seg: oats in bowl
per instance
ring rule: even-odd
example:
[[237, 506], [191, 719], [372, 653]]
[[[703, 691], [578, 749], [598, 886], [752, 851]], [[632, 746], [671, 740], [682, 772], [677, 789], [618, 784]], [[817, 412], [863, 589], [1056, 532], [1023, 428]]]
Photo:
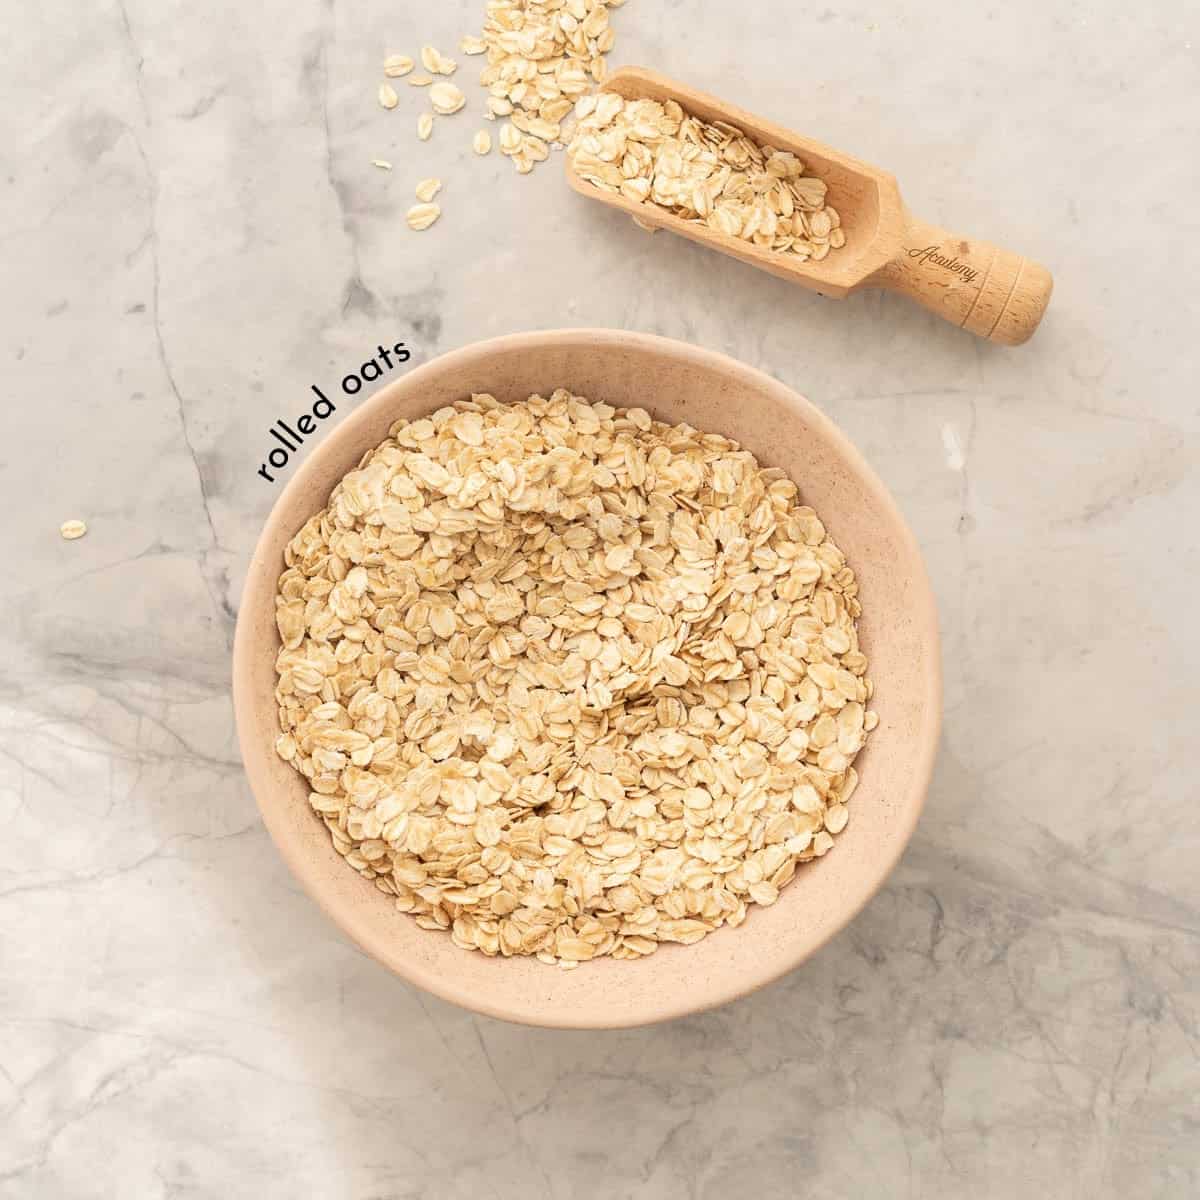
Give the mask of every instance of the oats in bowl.
[[449, 930], [456, 945], [491, 955], [530, 955], [568, 967], [601, 956], [641, 958], [665, 942], [694, 943], [719, 926], [741, 924], [751, 904], [772, 905], [801, 862], [826, 853], [847, 821], [856, 757], [874, 723], [866, 657], [858, 647], [856, 576], [792, 481], [725, 437], [656, 422], [642, 408], [620, 409], [560, 391], [510, 405], [480, 393], [422, 419], [397, 421], [289, 543], [277, 592], [279, 754], [309, 780], [311, 802], [341, 855], [428, 930]]

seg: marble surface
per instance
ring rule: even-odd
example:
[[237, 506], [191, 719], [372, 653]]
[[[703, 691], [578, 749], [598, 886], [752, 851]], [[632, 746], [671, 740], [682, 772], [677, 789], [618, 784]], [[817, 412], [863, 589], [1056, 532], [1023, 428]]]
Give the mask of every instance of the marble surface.
[[[3, 247], [0, 661], [0, 1197], [350, 1197], [361, 1200], [821, 1198], [1191, 1197], [1200, 1194], [1200, 947], [1195, 716], [1200, 659], [1194, 611], [1200, 446], [1196, 383], [1197, 8], [1187, 2], [827, 5], [633, 0], [618, 14], [614, 61], [651, 64], [895, 170], [915, 212], [1027, 251], [1057, 272], [1058, 289], [1042, 332], [1019, 351], [988, 347], [891, 296], [827, 302], [570, 196], [555, 163], [526, 180], [468, 148], [479, 118], [462, 113], [418, 144], [413, 90], [387, 115], [373, 101], [381, 55], [475, 30], [482, 0], [273, 0], [260, 4], [48, 0], [14, 10], [0, 90], [0, 235]], [[297, 889], [264, 833], [238, 761], [229, 691], [230, 646], [243, 566], [277, 489], [256, 476], [273, 419], [299, 412], [310, 384], [333, 384], [381, 342], [408, 341], [416, 361], [501, 331], [603, 324], [667, 334], [733, 353], [809, 394], [854, 438], [897, 497], [925, 549], [942, 611], [947, 695], [944, 744], [926, 815], [894, 879], [844, 935], [788, 979], [732, 1007], [662, 1027], [608, 1035], [541, 1032], [483, 1020], [413, 991], [352, 949]], [[442, 223], [419, 236], [402, 223], [416, 178], [446, 179]], [[58, 523], [79, 515], [92, 527], [82, 542], [60, 541]]]

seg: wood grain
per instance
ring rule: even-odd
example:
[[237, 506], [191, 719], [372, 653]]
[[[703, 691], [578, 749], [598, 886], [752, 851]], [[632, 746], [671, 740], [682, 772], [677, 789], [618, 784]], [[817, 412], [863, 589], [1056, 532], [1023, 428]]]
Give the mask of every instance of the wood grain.
[[820, 262], [806, 262], [715, 231], [702, 222], [688, 220], [649, 202], [640, 203], [584, 181], [566, 158], [568, 184], [580, 194], [830, 297], [842, 298], [863, 288], [884, 288], [907, 296], [944, 319], [990, 341], [1018, 345], [1031, 336], [1044, 314], [1052, 289], [1052, 276], [1042, 265], [994, 245], [954, 235], [910, 216], [893, 175], [833, 148], [645, 68], [628, 67], [615, 72], [602, 88], [625, 97], [677, 101], [687, 112], [709, 122], [719, 120], [736, 126], [757, 142], [793, 152], [829, 187], [829, 200], [840, 215], [847, 243]]

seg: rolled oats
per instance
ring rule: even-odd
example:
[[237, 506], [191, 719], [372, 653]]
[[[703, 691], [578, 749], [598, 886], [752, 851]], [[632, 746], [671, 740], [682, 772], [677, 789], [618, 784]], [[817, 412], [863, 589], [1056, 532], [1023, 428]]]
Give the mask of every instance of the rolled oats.
[[457, 67], [457, 63], [453, 60], [442, 56], [436, 48], [427, 45], [421, 49], [421, 61], [424, 68], [432, 74], [448, 75], [453, 74]]
[[511, 156], [518, 153], [522, 145], [523, 140], [519, 131], [513, 124], [505, 123], [501, 128], [499, 138], [499, 145], [501, 153], [507, 156]]
[[430, 101], [435, 112], [441, 115], [450, 115], [459, 111], [465, 105], [466, 99], [464, 94], [455, 84], [448, 82], [440, 82], [432, 85], [430, 92]]
[[[873, 724], [866, 659], [858, 645], [859, 594], [853, 571], [793, 482], [724, 437], [655, 421], [642, 409], [619, 410], [561, 391], [508, 406], [482, 393], [414, 421], [399, 420], [288, 545], [277, 594], [279, 753], [309, 781], [311, 805], [343, 858], [424, 928], [448, 932], [455, 945], [490, 955], [527, 955], [568, 968], [608, 955], [629, 960], [653, 953], [663, 941], [691, 945], [722, 925], [740, 925], [752, 904], [773, 905], [801, 862], [826, 854], [846, 822], [857, 775], [851, 764]], [[436, 218], [436, 204], [410, 211], [415, 229]]]
[[490, 133], [486, 130], [478, 130], [474, 136], [472, 144], [472, 148], [476, 154], [481, 156], [489, 154], [492, 148], [492, 141]]
[[838, 212], [826, 202], [827, 184], [806, 172], [806, 165], [792, 153], [756, 143], [737, 127], [723, 122], [708, 123], [685, 112], [676, 102], [626, 98], [604, 92], [580, 98], [575, 107], [576, 127], [567, 151], [577, 174], [597, 188], [707, 226], [718, 233], [803, 260], [819, 261], [846, 243]]
[[84, 536], [87, 532], [87, 526], [84, 521], [77, 519], [64, 521], [60, 527], [60, 534], [63, 539], [68, 540], [76, 540]]
[[389, 77], [401, 77], [406, 75], [414, 69], [414, 59], [405, 55], [389, 55], [384, 62], [384, 74]]
[[440, 178], [428, 178], [420, 181], [415, 187], [415, 195], [418, 200], [427, 203], [433, 200], [441, 190], [443, 185]]
[[[609, 10], [620, 7], [624, 0], [489, 0], [481, 38], [464, 38], [463, 53], [487, 53], [487, 63], [479, 80], [488, 93], [489, 115], [494, 118], [520, 114], [555, 131], [550, 137], [534, 131], [533, 136], [546, 145], [564, 145], [563, 120], [570, 114], [573, 103], [606, 77], [605, 56], [613, 47], [615, 36], [609, 22]], [[528, 173], [536, 162], [545, 159], [536, 152], [511, 154], [518, 172]]]
[[441, 214], [441, 209], [436, 203], [424, 202], [411, 207], [406, 214], [407, 222], [410, 228], [416, 231], [422, 231], [428, 228], [438, 220]]
[[383, 108], [390, 110], [397, 107], [399, 98], [394, 88], [389, 84], [385, 82], [378, 87], [378, 101]]

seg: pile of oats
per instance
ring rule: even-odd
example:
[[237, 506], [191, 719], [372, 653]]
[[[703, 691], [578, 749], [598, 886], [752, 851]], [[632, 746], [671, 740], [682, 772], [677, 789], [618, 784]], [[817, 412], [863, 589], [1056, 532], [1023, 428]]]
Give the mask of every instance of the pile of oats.
[[[488, 93], [486, 119], [508, 118], [497, 139], [501, 153], [510, 158], [519, 174], [530, 174], [535, 164], [548, 159], [550, 147], [563, 148], [569, 138], [565, 123], [578, 99], [606, 77], [606, 56], [616, 40], [609, 24], [609, 10], [622, 6], [626, 0], [488, 0], [482, 36], [465, 36], [459, 44], [463, 54], [488, 56], [479, 80]], [[416, 125], [418, 140], [428, 141], [434, 133], [435, 116], [450, 116], [466, 107], [466, 97], [455, 84], [434, 77], [454, 75], [458, 63], [428, 44], [420, 50], [420, 63], [431, 74], [413, 75], [415, 60], [406, 54], [387, 54], [383, 66], [386, 78], [376, 93], [381, 106], [390, 112], [399, 106], [399, 94], [387, 80], [404, 77], [412, 87], [428, 87], [432, 112], [420, 113]], [[485, 128], [474, 133], [471, 146], [476, 155], [485, 156], [492, 150], [492, 137]], [[436, 218], [409, 213], [410, 229], [427, 230]], [[390, 170], [383, 159], [373, 159], [372, 164]]]
[[805, 164], [792, 153], [755, 143], [743, 131], [725, 122], [707, 123], [687, 113], [675, 101], [629, 100], [608, 92], [581, 97], [576, 106], [577, 126], [567, 152], [578, 175], [595, 186], [637, 202], [655, 205], [726, 235], [805, 260], [819, 261], [846, 243], [838, 212], [826, 203], [826, 183], [806, 173]]
[[288, 545], [277, 597], [279, 753], [309, 780], [312, 804], [345, 860], [427, 929], [449, 930], [456, 945], [494, 955], [530, 955], [567, 967], [598, 956], [639, 958], [666, 942], [694, 943], [719, 926], [741, 924], [750, 904], [773, 904], [800, 862], [825, 854], [847, 822], [856, 755], [876, 720], [855, 622], [860, 610], [854, 574], [813, 510], [800, 504], [795, 483], [724, 437], [656, 422], [642, 409], [619, 410], [560, 391], [510, 406], [479, 394], [418, 421], [398, 421]]
[[518, 173], [529, 173], [537, 162], [546, 160], [550, 145], [565, 143], [563, 124], [578, 99], [606, 77], [606, 55], [613, 47], [615, 36], [609, 22], [609, 10], [622, 6], [625, 0], [488, 0], [482, 37], [463, 42], [487, 54], [487, 63], [479, 81], [488, 91], [488, 117], [508, 119], [498, 139], [502, 153], [511, 158]]

